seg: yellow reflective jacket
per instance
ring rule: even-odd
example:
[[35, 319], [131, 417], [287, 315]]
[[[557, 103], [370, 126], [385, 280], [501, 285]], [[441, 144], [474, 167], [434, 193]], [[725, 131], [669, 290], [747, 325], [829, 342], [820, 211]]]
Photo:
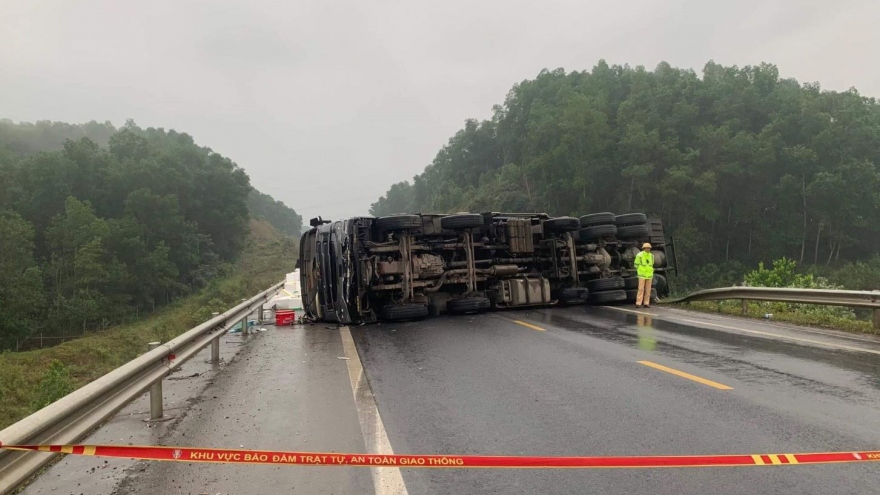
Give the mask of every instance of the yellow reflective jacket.
[[634, 266], [636, 266], [638, 278], [647, 279], [652, 279], [654, 271], [654, 257], [652, 253], [641, 250], [634, 260]]

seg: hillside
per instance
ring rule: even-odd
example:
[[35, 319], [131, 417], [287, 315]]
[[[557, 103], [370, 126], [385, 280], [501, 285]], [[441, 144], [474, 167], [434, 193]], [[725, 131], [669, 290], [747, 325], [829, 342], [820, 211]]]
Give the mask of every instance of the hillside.
[[494, 210], [543, 211], [559, 216], [601, 211], [621, 213], [639, 211], [662, 217], [678, 245], [679, 258], [686, 271], [712, 263], [750, 265], [787, 256], [803, 263], [825, 265], [867, 258], [880, 251], [880, 108], [873, 98], [862, 97], [855, 89], [846, 92], [822, 91], [819, 85], [781, 77], [774, 65], [726, 67], [709, 61], [700, 74], [661, 63], [651, 72], [641, 67], [609, 66], [603, 60], [589, 72], [542, 71], [535, 79], [515, 84], [489, 121], [468, 120], [419, 176], [394, 185], [371, 208], [372, 215], [417, 211], [440, 212]]
[[[24, 352], [0, 353], [0, 427], [1, 429], [69, 392], [90, 382], [144, 352], [146, 342], [156, 341], [165, 342], [211, 317], [211, 312], [222, 312], [240, 302], [242, 298], [252, 296], [284, 278], [284, 274], [293, 271], [297, 252], [297, 241], [282, 234], [265, 221], [250, 220], [246, 245], [227, 275], [213, 280], [195, 294], [180, 299], [153, 314], [138, 321], [93, 332], [68, 342], [49, 348]], [[58, 361], [53, 370], [52, 361]]]
[[0, 253], [0, 349], [17, 348], [21, 341], [40, 333], [63, 338], [133, 320], [192, 293], [228, 273], [244, 249], [251, 219], [263, 219], [287, 234], [298, 234], [301, 218], [292, 209], [253, 189], [244, 170], [226, 157], [196, 143], [191, 136], [172, 130], [141, 128], [130, 121], [119, 130], [108, 123], [76, 125], [46, 122], [16, 124], [0, 120]]

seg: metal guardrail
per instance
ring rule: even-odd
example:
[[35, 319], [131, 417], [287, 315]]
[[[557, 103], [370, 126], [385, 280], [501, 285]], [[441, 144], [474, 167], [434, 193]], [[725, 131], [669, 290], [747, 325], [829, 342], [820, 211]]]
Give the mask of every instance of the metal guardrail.
[[729, 287], [703, 290], [675, 299], [664, 301], [664, 303], [680, 303], [702, 301], [739, 299], [743, 301], [743, 312], [746, 312], [746, 302], [750, 300], [776, 302], [837, 306], [843, 306], [855, 308], [865, 308], [873, 310], [873, 325], [875, 329], [880, 330], [880, 291], [863, 291], [841, 290], [778, 288], [756, 287]]
[[[206, 347], [211, 344], [211, 363], [219, 362], [219, 340], [235, 322], [242, 321], [242, 335], [247, 334], [247, 316], [264, 304], [284, 283], [280, 282], [248, 300], [165, 343], [149, 343], [151, 350], [1, 431], [0, 442], [11, 445], [36, 444], [72, 444], [78, 442], [115, 413], [147, 390], [151, 388], [151, 420], [163, 420], [161, 392], [162, 379]], [[0, 450], [0, 495], [10, 493], [59, 454], [18, 452]]]

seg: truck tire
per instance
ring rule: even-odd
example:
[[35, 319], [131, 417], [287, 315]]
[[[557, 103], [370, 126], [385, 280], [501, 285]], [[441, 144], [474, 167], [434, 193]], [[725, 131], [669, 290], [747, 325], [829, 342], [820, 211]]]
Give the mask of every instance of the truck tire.
[[647, 223], [647, 218], [645, 214], [641, 213], [631, 213], [627, 214], [623, 214], [615, 216], [615, 224], [619, 227], [623, 226], [638, 225], [643, 225]]
[[[634, 290], [626, 290], [627, 301], [631, 302], [635, 302], [637, 296], [638, 290], [636, 289]], [[652, 289], [650, 298], [652, 302], [658, 299], [657, 289]]]
[[608, 224], [604, 225], [596, 225], [580, 229], [579, 234], [581, 241], [589, 241], [602, 238], [603, 237], [615, 236], [617, 233], [617, 227], [612, 224]]
[[543, 225], [545, 230], [551, 232], [564, 232], [577, 231], [580, 227], [580, 223], [577, 218], [569, 217], [560, 217], [556, 218], [552, 218], [544, 221]]
[[615, 222], [615, 215], [610, 212], [603, 212], [601, 213], [597, 213], [585, 215], [579, 218], [581, 228], [582, 227], [588, 227], [597, 225], [614, 224]]
[[624, 289], [628, 290], [637, 289], [638, 289], [639, 280], [638, 277], [628, 277], [624, 278]]
[[595, 295], [597, 293], [605, 291], [610, 291], [624, 289], [625, 285], [625, 280], [620, 277], [612, 277], [608, 278], [605, 278], [590, 280], [587, 283], [588, 288], [591, 295]]
[[607, 304], [626, 301], [627, 297], [627, 293], [622, 289], [620, 290], [614, 290], [592, 293], [590, 295], [588, 301], [592, 304], [596, 305]]
[[660, 291], [664, 290], [668, 286], [668, 281], [664, 275], [655, 273], [653, 277], [652, 283], [652, 287]]
[[452, 299], [447, 302], [447, 311], [456, 314], [460, 314], [486, 311], [491, 307], [491, 303], [489, 299], [485, 297], [465, 297], [467, 298]]
[[650, 232], [647, 226], [642, 224], [643, 225], [632, 225], [617, 227], [617, 237], [623, 239], [640, 239], [650, 237]]
[[428, 306], [417, 304], [390, 304], [382, 307], [382, 315], [384, 320], [396, 321], [416, 319], [420, 319], [426, 317], [429, 313]]
[[376, 220], [376, 224], [380, 230], [394, 231], [403, 230], [411, 230], [420, 229], [422, 226], [422, 219], [417, 215], [401, 214], [399, 215], [394, 215], [381, 217]]
[[558, 291], [555, 298], [559, 300], [560, 303], [565, 304], [577, 304], [586, 302], [589, 295], [588, 289], [584, 288], [575, 287], [573, 288], [564, 288]]
[[480, 227], [484, 225], [484, 220], [481, 214], [458, 214], [454, 215], [450, 215], [440, 218], [442, 229], [454, 230], [467, 229]]

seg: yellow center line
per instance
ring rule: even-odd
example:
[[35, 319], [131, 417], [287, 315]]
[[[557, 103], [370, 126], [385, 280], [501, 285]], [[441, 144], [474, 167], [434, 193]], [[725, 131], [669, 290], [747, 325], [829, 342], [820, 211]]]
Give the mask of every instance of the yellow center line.
[[695, 320], [675, 316], [671, 317], [662, 316], [657, 314], [647, 313], [608, 306], [606, 308], [634, 314], [650, 315], [659, 319], [672, 322], [685, 322], [697, 325], [705, 325], [752, 334], [799, 342], [807, 343], [834, 348], [852, 351], [870, 353], [880, 355], [880, 351], [876, 350], [855, 347], [811, 339], [790, 336], [768, 332], [747, 329], [725, 325], [718, 324], [705, 321]]
[[722, 390], [730, 390], [733, 388], [707, 379], [706, 379], [680, 371], [655, 363], [648, 361], [638, 361], [638, 363], [678, 376]]
[[547, 330], [545, 329], [529, 323], [518, 320], [508, 320], [513, 322], [531, 329], [544, 332]]

